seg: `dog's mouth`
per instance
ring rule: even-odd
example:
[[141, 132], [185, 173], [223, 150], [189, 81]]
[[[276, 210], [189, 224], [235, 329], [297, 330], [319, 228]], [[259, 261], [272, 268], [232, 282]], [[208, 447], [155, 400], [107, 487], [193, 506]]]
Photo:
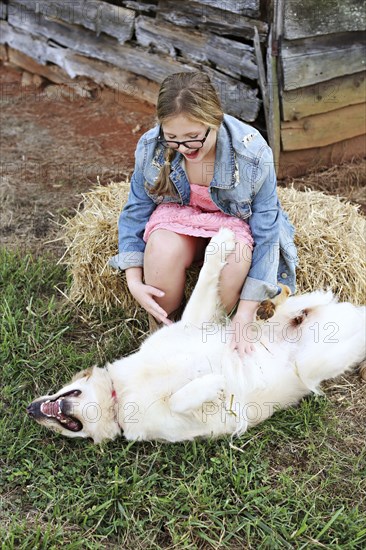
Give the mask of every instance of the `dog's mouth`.
[[82, 423], [71, 414], [73, 407], [73, 402], [65, 399], [67, 398], [80, 396], [81, 392], [80, 390], [71, 390], [53, 400], [49, 399], [42, 402], [33, 402], [27, 409], [28, 414], [36, 420], [40, 420], [44, 416], [56, 421], [64, 428], [73, 432], [80, 432], [83, 428]]

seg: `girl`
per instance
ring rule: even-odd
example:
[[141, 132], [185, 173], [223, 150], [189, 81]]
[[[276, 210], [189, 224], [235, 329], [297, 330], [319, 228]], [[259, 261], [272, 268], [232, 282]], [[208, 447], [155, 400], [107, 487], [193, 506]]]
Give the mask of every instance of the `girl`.
[[220, 292], [223, 305], [228, 313], [239, 303], [231, 324], [231, 347], [241, 354], [252, 352], [253, 337], [247, 329], [253, 321], [259, 302], [279, 294], [278, 280], [295, 291], [296, 250], [293, 243], [293, 229], [277, 198], [275, 173], [271, 150], [256, 130], [233, 117], [223, 113], [218, 97], [207, 75], [202, 72], [183, 72], [169, 75], [161, 85], [157, 105], [158, 124], [142, 136], [137, 145], [135, 156], [136, 161], [128, 200], [119, 218], [119, 254], [110, 260], [110, 265], [126, 271], [127, 286], [137, 302], [149, 313], [150, 321], [168, 324], [175, 319], [183, 301], [186, 269], [194, 262], [202, 260], [208, 239], [223, 226], [233, 230], [236, 238], [236, 251], [230, 254], [220, 280]]

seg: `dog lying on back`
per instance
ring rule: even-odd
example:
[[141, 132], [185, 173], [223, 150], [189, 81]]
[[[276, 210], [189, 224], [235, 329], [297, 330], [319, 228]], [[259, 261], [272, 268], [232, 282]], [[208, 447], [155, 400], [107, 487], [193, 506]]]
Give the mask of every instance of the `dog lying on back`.
[[72, 382], [55, 394], [38, 398], [27, 408], [28, 414], [41, 424], [68, 437], [90, 437], [97, 443], [123, 434], [128, 440], [162, 440], [173, 442], [227, 434], [238, 435], [269, 417], [278, 409], [289, 407], [311, 392], [316, 392], [321, 382], [339, 375], [361, 362], [365, 356], [366, 308], [353, 306], [349, 303], [337, 303], [331, 292], [319, 291], [289, 298], [279, 305], [271, 319], [258, 325], [255, 351], [241, 360], [236, 352], [229, 348], [229, 327], [214, 321], [219, 301], [218, 290], [219, 276], [228, 254], [234, 250], [233, 234], [228, 229], [222, 229], [212, 240], [196, 286], [180, 321], [170, 326], [165, 326], [147, 338], [138, 351], [103, 368], [94, 367], [75, 376]]

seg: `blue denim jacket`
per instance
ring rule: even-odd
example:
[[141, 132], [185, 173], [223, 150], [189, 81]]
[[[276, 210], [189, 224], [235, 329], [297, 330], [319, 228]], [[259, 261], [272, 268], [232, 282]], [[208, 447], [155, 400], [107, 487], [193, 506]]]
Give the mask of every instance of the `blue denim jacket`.
[[[241, 292], [241, 299], [259, 301], [273, 297], [279, 292], [278, 281], [287, 285], [295, 293], [295, 267], [297, 263], [296, 249], [293, 241], [294, 229], [281, 207], [277, 196], [275, 171], [271, 149], [257, 130], [226, 113], [217, 135], [214, 175], [209, 187], [211, 198], [221, 211], [248, 221], [254, 241], [254, 245], [251, 267]], [[164, 149], [157, 141], [160, 127], [157, 125], [145, 133], [138, 142], [135, 154], [135, 167], [131, 180], [129, 196], [126, 204], [120, 215], [118, 227], [119, 237], [119, 253], [108, 261], [110, 266], [123, 270], [130, 267], [143, 266], [145, 243], [142, 238], [146, 224], [157, 205], [163, 202], [174, 202], [188, 206], [190, 199], [190, 185], [182, 164], [183, 157], [178, 151], [171, 163], [171, 172], [170, 177], [178, 193], [177, 197], [156, 195], [152, 190], [153, 185], [164, 162]]]

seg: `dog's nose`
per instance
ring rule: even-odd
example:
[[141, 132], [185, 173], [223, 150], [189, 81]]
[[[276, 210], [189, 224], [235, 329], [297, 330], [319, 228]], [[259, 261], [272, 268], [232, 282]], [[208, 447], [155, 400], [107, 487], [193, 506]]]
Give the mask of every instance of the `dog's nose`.
[[26, 407], [27, 414], [31, 417], [35, 417], [40, 410], [40, 404], [36, 402], [32, 402], [31, 404]]

